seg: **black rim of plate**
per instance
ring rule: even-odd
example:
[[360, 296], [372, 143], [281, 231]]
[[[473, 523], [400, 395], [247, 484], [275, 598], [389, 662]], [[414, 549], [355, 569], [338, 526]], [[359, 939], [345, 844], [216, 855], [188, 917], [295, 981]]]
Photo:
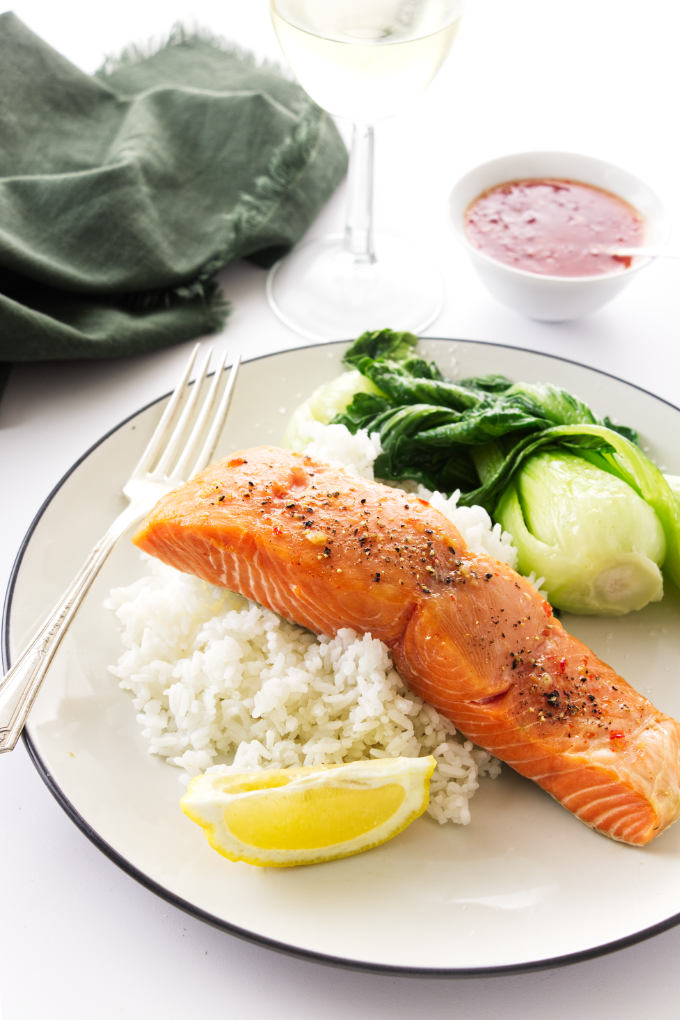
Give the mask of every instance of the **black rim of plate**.
[[[48, 789], [70, 819], [101, 852], [133, 879], [178, 909], [228, 934], [281, 953], [323, 964], [367, 972], [426, 977], [483, 977], [508, 975], [571, 965], [624, 949], [669, 930], [680, 923], [680, 912], [649, 927], [616, 940], [572, 953], [543, 959], [496, 966], [424, 968], [418, 966], [392, 965], [335, 956], [286, 944], [240, 927], [197, 907], [140, 870], [101, 836], [76, 809], [42, 759], [26, 728], [21, 736], [31, 760]], [[9, 635], [14, 592], [24, 556], [42, 517], [56, 495], [85, 460], [119, 430], [153, 406], [169, 398], [168, 392], [144, 405], [106, 432], [79, 457], [56, 484], [35, 515], [21, 543], [12, 567], [3, 607], [2, 622], [2, 660], [5, 671], [10, 667]], [[513, 351], [576, 366], [596, 375], [607, 377], [642, 393], [680, 413], [680, 407], [616, 375], [558, 355], [502, 343], [466, 339], [423, 336], [419, 339]], [[256, 362], [317, 346], [328, 349], [349, 342], [344, 340], [315, 344], [305, 344], [249, 359], [244, 364]]]

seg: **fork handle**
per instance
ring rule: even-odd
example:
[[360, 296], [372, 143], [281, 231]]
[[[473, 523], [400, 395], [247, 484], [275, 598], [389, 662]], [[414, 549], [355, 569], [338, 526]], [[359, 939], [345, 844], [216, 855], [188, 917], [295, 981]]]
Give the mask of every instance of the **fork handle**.
[[17, 742], [33, 703], [55, 654], [70, 623], [116, 542], [142, 515], [131, 506], [125, 508], [111, 524], [104, 535], [93, 548], [73, 580], [16, 661], [0, 682], [0, 753], [12, 750]]

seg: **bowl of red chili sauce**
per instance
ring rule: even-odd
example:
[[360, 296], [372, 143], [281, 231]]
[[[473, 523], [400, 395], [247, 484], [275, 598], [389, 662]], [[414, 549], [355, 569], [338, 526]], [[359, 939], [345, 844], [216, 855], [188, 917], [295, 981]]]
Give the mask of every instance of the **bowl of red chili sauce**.
[[562, 321], [587, 315], [611, 300], [650, 259], [618, 253], [620, 249], [659, 245], [666, 240], [665, 216], [660, 200], [641, 180], [611, 163], [580, 154], [559, 152], [526, 152], [501, 157], [474, 168], [458, 181], [451, 194], [451, 210], [456, 231], [483, 281], [495, 298], [529, 317], [547, 321]]

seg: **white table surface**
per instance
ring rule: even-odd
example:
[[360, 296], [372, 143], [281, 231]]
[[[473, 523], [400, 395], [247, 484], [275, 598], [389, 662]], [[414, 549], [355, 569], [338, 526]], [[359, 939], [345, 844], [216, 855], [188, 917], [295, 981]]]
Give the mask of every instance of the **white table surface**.
[[[547, 148], [583, 151], [620, 163], [648, 181], [664, 200], [676, 239], [680, 225], [677, 41], [680, 16], [668, 0], [573, 0], [564, 6], [539, 0], [470, 0], [465, 23], [451, 57], [435, 83], [414, 108], [378, 128], [376, 225], [424, 239], [439, 256], [447, 281], [446, 307], [428, 334], [495, 341], [561, 355], [616, 374], [679, 404], [680, 263], [661, 260], [639, 275], [615, 302], [584, 320], [555, 326], [526, 321], [489, 298], [454, 240], [447, 217], [447, 195], [454, 180], [475, 162], [504, 152]], [[350, 971], [275, 952], [216, 930], [182, 913], [129, 878], [97, 850], [69, 820], [42, 783], [22, 744], [0, 760], [0, 1014], [1, 1018], [181, 1018], [199, 1016], [309, 1018], [373, 1017], [550, 1018], [675, 1017], [680, 993], [680, 929], [675, 928], [624, 950], [561, 968], [484, 978], [434, 979]], [[121, 361], [30, 364], [15, 367], [0, 405], [0, 478], [2, 482], [0, 590], [6, 586], [19, 544], [39, 506], [74, 460], [101, 435], [133, 411], [170, 388], [188, 347], [181, 347]], [[201, 24], [264, 55], [279, 55], [264, 0], [208, 2], [175, 0], [95, 5], [73, 0], [16, 0], [13, 9], [33, 30], [87, 72], [128, 43], [162, 37], [176, 20]], [[300, 345], [300, 338], [277, 322], [265, 303], [263, 272], [237, 264], [222, 274], [234, 311], [217, 345], [251, 356]], [[343, 218], [343, 192], [340, 188], [312, 228], [314, 235], [335, 229]]]

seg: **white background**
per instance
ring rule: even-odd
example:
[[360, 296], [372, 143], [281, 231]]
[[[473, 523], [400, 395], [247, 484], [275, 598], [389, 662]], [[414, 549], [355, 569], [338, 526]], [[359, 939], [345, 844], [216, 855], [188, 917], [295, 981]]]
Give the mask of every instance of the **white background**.
[[[447, 280], [447, 306], [429, 334], [509, 343], [568, 357], [617, 374], [680, 405], [678, 358], [680, 262], [660, 261], [638, 276], [614, 303], [583, 321], [550, 326], [527, 321], [496, 303], [483, 289], [451, 234], [446, 200], [454, 180], [475, 162], [507, 151], [548, 148], [582, 151], [619, 163], [645, 179], [663, 198], [676, 240], [680, 232], [677, 41], [680, 16], [669, 0], [576, 0], [564, 5], [544, 0], [471, 0], [452, 56], [418, 106], [378, 128], [376, 223], [425, 242], [438, 254]], [[680, 932], [677, 928], [617, 953], [559, 969], [483, 979], [432, 979], [351, 972], [279, 954], [218, 932], [169, 906], [119, 871], [73, 826], [44, 787], [21, 745], [0, 761], [0, 1015], [9, 1018], [180, 1018], [208, 1015], [231, 1017], [452, 1017], [464, 1019], [678, 1016]], [[17, 366], [0, 405], [0, 478], [2, 482], [0, 588], [4, 588], [22, 537], [41, 503], [73, 461], [105, 431], [171, 386], [186, 346], [109, 364], [72, 363]], [[176, 20], [203, 25], [262, 54], [278, 55], [265, 1], [119, 2], [103, 6], [70, 0], [16, 0], [13, 10], [38, 34], [87, 72], [131, 42], [162, 39]], [[251, 355], [299, 345], [300, 339], [277, 322], [265, 304], [263, 273], [239, 264], [222, 275], [234, 311], [218, 344]], [[340, 188], [310, 233], [336, 229], [343, 216], [343, 192]]]

